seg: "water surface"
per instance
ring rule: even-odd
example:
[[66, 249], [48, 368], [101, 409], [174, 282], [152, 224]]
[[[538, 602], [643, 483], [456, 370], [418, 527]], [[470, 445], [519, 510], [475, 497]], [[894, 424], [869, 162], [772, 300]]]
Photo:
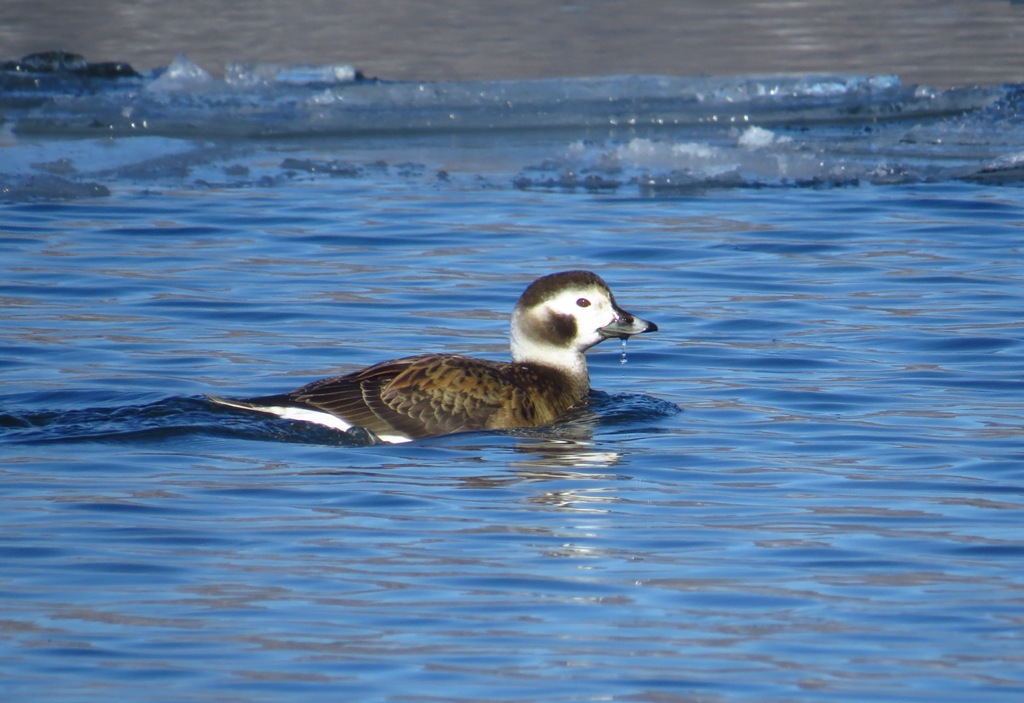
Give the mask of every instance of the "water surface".
[[[120, 189], [108, 198], [4, 205], [2, 341], [0, 552], [4, 631], [0, 660], [8, 697], [41, 700], [310, 700], [451, 701], [704, 700], [714, 701], [1017, 700], [1024, 691], [1021, 656], [1022, 382], [1022, 199], [1018, 188], [967, 184], [715, 191], [688, 198], [439, 185], [387, 174], [357, 179], [315, 175], [263, 188]], [[549, 430], [458, 435], [397, 446], [351, 447], [333, 433], [214, 408], [201, 394], [251, 395], [277, 391], [404, 352], [449, 351], [503, 357], [508, 310], [534, 275], [582, 265], [606, 276], [624, 306], [658, 322], [662, 331], [629, 342], [624, 366], [616, 343], [591, 353], [594, 407]]]

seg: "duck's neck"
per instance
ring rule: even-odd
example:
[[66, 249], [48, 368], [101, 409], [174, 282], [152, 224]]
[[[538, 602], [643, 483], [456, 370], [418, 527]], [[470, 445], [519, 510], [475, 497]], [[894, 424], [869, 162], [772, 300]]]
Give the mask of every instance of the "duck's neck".
[[556, 371], [566, 382], [574, 398], [581, 399], [588, 394], [590, 387], [586, 360], [583, 354], [575, 351], [543, 345], [517, 338], [513, 336], [511, 348], [513, 361], [518, 364], [542, 367]]

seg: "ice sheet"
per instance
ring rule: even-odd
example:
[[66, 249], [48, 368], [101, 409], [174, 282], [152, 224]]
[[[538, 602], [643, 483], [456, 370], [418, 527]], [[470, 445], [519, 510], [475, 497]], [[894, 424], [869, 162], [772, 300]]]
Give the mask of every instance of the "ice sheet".
[[[525, 188], [637, 189], [652, 193], [708, 187], [818, 186], [971, 178], [1018, 181], [1024, 137], [1020, 115], [1021, 86], [997, 86], [938, 90], [902, 84], [896, 76], [752, 76], [730, 77], [613, 76], [515, 81], [407, 83], [365, 78], [352, 66], [285, 66], [277, 64], [229, 64], [222, 81], [181, 55], [167, 67], [141, 76], [130, 70], [94, 76], [83, 61], [51, 61], [45, 72], [26, 61], [0, 71], [0, 106], [6, 119], [0, 141], [0, 184], [10, 199], [44, 175], [63, 179], [54, 197], [68, 197], [68, 183], [96, 184], [83, 192], [94, 194], [153, 180], [177, 181], [177, 185], [269, 183], [298, 173], [286, 163], [319, 163], [303, 177], [367, 174], [444, 174], [444, 180], [482, 178], [492, 185]], [[409, 153], [417, 155], [416, 168], [406, 168]], [[46, 190], [33, 185], [34, 198]]]

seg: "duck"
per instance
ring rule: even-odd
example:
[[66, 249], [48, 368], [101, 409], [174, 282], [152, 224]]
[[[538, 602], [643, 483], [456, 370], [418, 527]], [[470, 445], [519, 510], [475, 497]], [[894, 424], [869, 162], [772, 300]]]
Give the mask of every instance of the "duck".
[[592, 271], [569, 270], [543, 276], [530, 283], [516, 303], [511, 318], [510, 332], [511, 362], [495, 361], [447, 353], [427, 353], [382, 362], [348, 374], [317, 380], [287, 393], [243, 399], [207, 396], [214, 404], [327, 426], [360, 437], [369, 436], [371, 442], [396, 443], [470, 431], [523, 429], [546, 426], [587, 403], [591, 386], [584, 352], [605, 340], [658, 331], [657, 325], [620, 308], [606, 282]]

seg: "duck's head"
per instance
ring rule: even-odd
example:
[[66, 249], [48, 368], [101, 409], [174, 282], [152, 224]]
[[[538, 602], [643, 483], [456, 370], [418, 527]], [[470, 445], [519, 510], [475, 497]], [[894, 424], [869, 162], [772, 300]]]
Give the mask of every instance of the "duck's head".
[[524, 291], [514, 310], [511, 327], [511, 344], [513, 360], [519, 363], [533, 362], [566, 369], [574, 373], [586, 372], [583, 352], [606, 339], [613, 338], [627, 339], [632, 335], [659, 330], [657, 325], [633, 315], [618, 306], [609, 288], [602, 278], [589, 271], [576, 270], [551, 274], [536, 280]]

